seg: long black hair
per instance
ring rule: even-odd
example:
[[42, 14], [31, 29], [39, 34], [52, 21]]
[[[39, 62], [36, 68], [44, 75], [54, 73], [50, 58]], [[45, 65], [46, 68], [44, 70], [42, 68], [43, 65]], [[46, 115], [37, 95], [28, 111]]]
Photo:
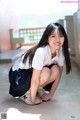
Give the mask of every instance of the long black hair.
[[69, 48], [68, 44], [68, 40], [67, 35], [64, 28], [61, 24], [57, 23], [50, 23], [46, 28], [41, 38], [41, 39], [37, 45], [28, 50], [25, 54], [23, 59], [23, 63], [25, 63], [28, 56], [29, 58], [29, 64], [32, 64], [32, 62], [35, 52], [37, 49], [37, 48], [48, 45], [48, 37], [51, 35], [52, 31], [53, 33], [56, 28], [57, 27], [59, 31], [64, 37], [64, 42], [62, 48], [65, 59], [66, 68], [66, 72], [67, 74], [70, 73], [71, 67], [70, 56], [68, 48]]

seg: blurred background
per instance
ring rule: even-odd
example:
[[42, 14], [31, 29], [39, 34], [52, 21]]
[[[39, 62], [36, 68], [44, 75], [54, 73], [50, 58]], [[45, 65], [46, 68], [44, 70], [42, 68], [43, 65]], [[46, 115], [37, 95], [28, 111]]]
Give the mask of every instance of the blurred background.
[[80, 65], [80, 33], [80, 1], [78, 0], [54, 0], [56, 1], [50, 0], [10, 0], [6, 0], [6, 3], [5, 0], [0, 0], [0, 54], [0, 60], [2, 56], [2, 53], [15, 49], [19, 48], [22, 46], [32, 45], [40, 40], [40, 38], [45, 28], [49, 23], [53, 22], [57, 22], [61, 23], [64, 27], [68, 35], [69, 40], [69, 44], [70, 54], [73, 55], [75, 60], [78, 65]]

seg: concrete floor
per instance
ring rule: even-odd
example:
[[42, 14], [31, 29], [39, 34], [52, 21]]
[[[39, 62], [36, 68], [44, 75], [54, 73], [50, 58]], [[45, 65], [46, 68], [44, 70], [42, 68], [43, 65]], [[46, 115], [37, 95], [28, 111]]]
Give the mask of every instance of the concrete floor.
[[14, 98], [8, 94], [9, 86], [8, 76], [8, 72], [12, 63], [2, 64], [0, 64], [0, 117], [3, 113], [7, 114], [7, 120], [41, 120], [80, 120], [80, 68], [78, 68], [72, 61], [72, 70], [71, 74], [67, 75], [65, 73], [65, 66], [64, 69], [61, 81], [51, 101], [45, 102], [39, 105], [33, 106], [25, 104], [24, 102], [19, 99], [16, 99]]

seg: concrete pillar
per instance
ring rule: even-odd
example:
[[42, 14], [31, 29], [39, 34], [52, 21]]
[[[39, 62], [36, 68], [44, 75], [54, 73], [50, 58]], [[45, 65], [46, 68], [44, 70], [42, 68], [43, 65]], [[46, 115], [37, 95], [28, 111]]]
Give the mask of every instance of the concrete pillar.
[[69, 43], [70, 53], [71, 55], [75, 55], [75, 51], [74, 38], [74, 27], [73, 20], [73, 16], [65, 16], [66, 24], [66, 29], [68, 37]]
[[56, 22], [59, 22], [64, 28], [66, 32], [66, 23], [65, 19], [60, 19]]
[[74, 34], [75, 48], [75, 61], [80, 67], [80, 10], [78, 11], [75, 13], [74, 12], [74, 17], [73, 15], [74, 18], [74, 22], [73, 20], [74, 24]]
[[64, 20], [62, 19], [60, 19], [56, 22], [59, 22], [64, 28]]

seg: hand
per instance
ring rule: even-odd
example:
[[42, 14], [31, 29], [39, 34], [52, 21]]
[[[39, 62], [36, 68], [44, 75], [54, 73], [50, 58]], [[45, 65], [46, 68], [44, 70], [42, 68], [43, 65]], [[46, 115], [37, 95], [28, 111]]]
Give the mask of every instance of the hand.
[[39, 97], [37, 95], [34, 103], [35, 105], [40, 104], [42, 103], [42, 99]]
[[52, 96], [51, 97], [50, 93], [46, 93], [41, 96], [43, 102], [44, 100], [45, 102], [50, 100]]

